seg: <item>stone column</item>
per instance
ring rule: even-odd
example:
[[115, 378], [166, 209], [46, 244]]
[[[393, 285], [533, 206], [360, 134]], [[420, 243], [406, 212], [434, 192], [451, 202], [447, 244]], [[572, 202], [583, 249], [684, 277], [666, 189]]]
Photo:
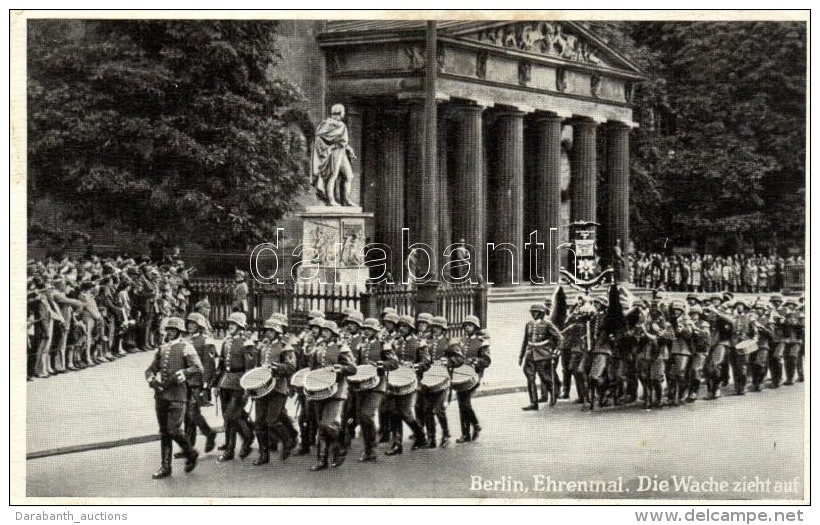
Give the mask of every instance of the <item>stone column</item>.
[[576, 120], [572, 122], [573, 128], [573, 140], [571, 162], [572, 177], [571, 182], [572, 199], [571, 204], [571, 221], [596, 221], [597, 192], [596, 169], [596, 150], [597, 124], [589, 120]]
[[411, 242], [420, 242], [420, 224], [422, 220], [421, 206], [422, 181], [424, 174], [425, 158], [424, 135], [426, 123], [423, 99], [413, 99], [408, 104], [409, 114], [407, 138], [407, 161], [404, 199], [405, 197], [405, 225], [410, 231]]
[[[452, 228], [449, 185], [448, 180], [448, 149], [447, 151], [449, 125], [446, 116], [447, 111], [446, 106], [442, 106], [437, 124], [438, 130], [438, 144], [437, 151], [439, 187], [439, 210], [437, 219], [439, 223], [439, 249], [442, 254], [444, 249], [452, 243]], [[441, 264], [447, 262], [442, 259]]]
[[[607, 165], [608, 187], [608, 218], [607, 229], [609, 233], [607, 246], [609, 255], [614, 255], [613, 251], [616, 241], [620, 240], [622, 256], [626, 257], [629, 244], [629, 136], [630, 128], [626, 124], [612, 121], [607, 124]], [[628, 279], [628, 274], [617, 276], [624, 281]]]
[[[545, 244], [545, 250], [539, 254], [539, 260], [538, 275], [544, 278], [547, 283], [558, 282], [560, 263], [557, 252], [553, 249], [559, 244], [561, 225], [560, 209], [561, 205], [561, 175], [560, 171], [561, 151], [561, 134], [562, 118], [557, 116], [540, 116], [535, 119], [534, 125], [536, 149], [536, 183], [533, 189], [537, 192], [538, 222], [538, 239]], [[550, 252], [550, 232], [551, 228], [556, 228], [555, 241]]]
[[457, 105], [453, 107], [454, 116], [453, 123], [454, 154], [453, 161], [454, 174], [453, 179], [454, 186], [451, 190], [454, 196], [452, 213], [453, 227], [453, 237], [455, 242], [462, 238], [476, 250], [471, 255], [471, 276], [480, 276], [485, 279], [486, 229], [486, 176], [484, 169], [482, 114], [484, 107], [478, 106]]
[[404, 190], [405, 186], [405, 168], [407, 116], [406, 112], [401, 110], [390, 110], [383, 112], [378, 160], [380, 179], [378, 186], [376, 221], [376, 241], [390, 247], [389, 270], [392, 274], [394, 282], [401, 282], [402, 272], [401, 250], [402, 246], [401, 230], [404, 226], [405, 210]]
[[497, 245], [502, 243], [514, 245], [518, 252], [511, 256], [509, 251], [496, 248], [488, 262], [492, 269], [491, 274], [495, 285], [510, 285], [522, 282], [523, 241], [524, 199], [524, 162], [523, 111], [501, 111], [495, 115], [496, 120], [494, 141], [497, 145], [493, 166], [496, 185], [490, 192], [492, 221], [490, 221], [491, 240]]

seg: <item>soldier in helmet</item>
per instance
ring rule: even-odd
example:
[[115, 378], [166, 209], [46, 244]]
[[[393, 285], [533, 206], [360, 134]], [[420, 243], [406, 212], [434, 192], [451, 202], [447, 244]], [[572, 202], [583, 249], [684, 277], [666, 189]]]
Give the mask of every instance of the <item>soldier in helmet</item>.
[[[395, 309], [391, 307], [386, 307], [380, 314], [383, 329], [378, 336], [382, 341], [392, 344], [395, 338], [398, 337], [397, 325], [399, 317]], [[384, 402], [379, 410], [380, 443], [389, 443], [391, 439], [392, 428], [395, 424], [392, 420], [391, 412], [388, 409], [388, 403]]]
[[463, 355], [453, 354], [447, 357], [453, 357], [453, 366], [457, 367], [465, 364], [472, 367], [478, 376], [479, 380], [476, 385], [468, 390], [457, 392], [457, 397], [461, 426], [461, 437], [455, 439], [457, 443], [473, 442], [477, 440], [482, 428], [472, 406], [472, 398], [479, 386], [485, 370], [491, 365], [490, 346], [490, 339], [482, 330], [479, 318], [473, 315], [467, 315], [461, 323], [465, 334], [457, 346]]
[[226, 438], [226, 447], [224, 452], [217, 460], [221, 462], [229, 461], [234, 459], [237, 433], [241, 434], [243, 440], [239, 455], [241, 460], [250, 454], [254, 436], [252, 426], [243, 415], [245, 402], [244, 391], [240, 384], [240, 379], [243, 374], [256, 366], [256, 351], [253, 341], [245, 335], [246, 325], [245, 313], [235, 312], [229, 316], [227, 333], [220, 352], [216, 371], [217, 385], [220, 391]]
[[[357, 310], [350, 308], [342, 324], [343, 331], [341, 337], [355, 357], [357, 353], [363, 337], [361, 332], [364, 320], [363, 315]], [[341, 452], [344, 454], [349, 447], [356, 432], [356, 428], [359, 424], [357, 415], [358, 393], [350, 390], [343, 412], [343, 424], [341, 437], [344, 447]]]
[[191, 344], [182, 339], [182, 335], [185, 331], [185, 323], [181, 318], [173, 317], [166, 322], [165, 329], [167, 337], [165, 342], [156, 353], [152, 362], [145, 372], [146, 381], [155, 392], [155, 407], [161, 435], [161, 468], [153, 474], [154, 480], [170, 476], [172, 472], [172, 445], [175, 441], [182, 449], [186, 459], [185, 472], [190, 472], [196, 467], [198, 454], [187, 439], [182, 428], [186, 410], [187, 392], [185, 383], [190, 376], [203, 373], [203, 366], [196, 351]]
[[[297, 347], [297, 368], [302, 369], [310, 366], [312, 355], [321, 339], [321, 332], [324, 321], [324, 313], [317, 310], [309, 312], [308, 328], [298, 336]], [[314, 406], [306, 397], [302, 390], [297, 396], [297, 402], [301, 408], [298, 420], [300, 431], [300, 446], [297, 455], [307, 455], [310, 451], [310, 447], [316, 443], [316, 416], [314, 412]]]
[[257, 362], [260, 366], [270, 368], [275, 383], [272, 392], [255, 400], [255, 427], [257, 440], [259, 444], [259, 457], [252, 463], [257, 466], [269, 463], [272, 443], [283, 442], [281, 459], [285, 460], [290, 456], [295, 445], [292, 435], [283, 423], [287, 415], [285, 405], [290, 392], [290, 376], [296, 371], [296, 358], [293, 346], [283, 341], [285, 328], [279, 319], [271, 318], [263, 324], [264, 336], [257, 346]]
[[[436, 419], [441, 427], [442, 438], [438, 446], [447, 447], [450, 439], [449, 424], [446, 413], [448, 390], [444, 389], [437, 392], [424, 392], [428, 409], [424, 420], [427, 432], [428, 448], [436, 448]], [[448, 357], [448, 339], [446, 334], [449, 328], [447, 319], [442, 316], [434, 316], [430, 322], [430, 336], [427, 341], [432, 363], [444, 363], [451, 372], [454, 367], [455, 363], [452, 357]]]
[[682, 396], [686, 395], [687, 387], [686, 380], [690, 359], [692, 352], [690, 345], [693, 329], [693, 324], [691, 320], [686, 314], [686, 307], [679, 301], [673, 301], [670, 306], [670, 323], [673, 329], [674, 336], [671, 342], [670, 352], [671, 356], [669, 372], [668, 376], [669, 404], [676, 407], [680, 404]]
[[[387, 397], [392, 429], [392, 447], [385, 455], [394, 455], [403, 453], [403, 424], [407, 424], [413, 432], [414, 442], [411, 449], [416, 450], [427, 445], [424, 429], [415, 412], [417, 391], [408, 394], [398, 395], [389, 393]], [[402, 365], [411, 367], [415, 370], [419, 380], [430, 367], [431, 363], [426, 341], [418, 337], [415, 332], [415, 321], [412, 316], [402, 315], [397, 322], [399, 334], [393, 341], [394, 348], [398, 359]], [[389, 313], [386, 319], [390, 317]]]
[[386, 391], [386, 374], [399, 367], [399, 362], [389, 341], [384, 341], [378, 336], [383, 329], [376, 318], [367, 318], [362, 324], [363, 337], [354, 354], [357, 365], [369, 364], [376, 367], [379, 375], [379, 383], [375, 388], [357, 393], [357, 418], [362, 428], [362, 435], [364, 443], [364, 454], [359, 458], [359, 462], [368, 462], [375, 461], [377, 457], [377, 436], [375, 416], [382, 404]]
[[331, 366], [336, 374], [337, 390], [332, 397], [319, 401], [310, 401], [314, 406], [318, 429], [317, 460], [310, 470], [315, 471], [326, 469], [328, 466], [337, 467], [343, 464], [346, 455], [340, 453], [343, 447], [340, 438], [342, 427], [342, 418], [344, 403], [348, 396], [348, 386], [346, 377], [356, 373], [355, 360], [348, 346], [340, 341], [341, 332], [336, 323], [326, 319], [322, 325], [321, 336], [311, 357], [310, 369], [314, 370]]
[[692, 352], [688, 372], [687, 382], [689, 389], [689, 393], [687, 398], [687, 402], [693, 402], [697, 400], [699, 396], [699, 391], [702, 383], [704, 367], [707, 360], [710, 347], [710, 343], [711, 329], [709, 323], [703, 317], [703, 308], [698, 304], [694, 304], [688, 308], [688, 314], [691, 321], [690, 347]]
[[[556, 356], [563, 343], [563, 336], [556, 326], [547, 317], [547, 310], [545, 305], [537, 303], [529, 307], [532, 319], [527, 323], [519, 357], [519, 366], [523, 366], [523, 370], [527, 381], [530, 404], [524, 407], [523, 410], [537, 410], [540, 399], [546, 400], [548, 393], [553, 392], [554, 379], [558, 379], [555, 373]], [[544, 391], [543, 395], [539, 400], [536, 376], [539, 377]]]
[[786, 330], [784, 359], [785, 363], [785, 373], [786, 379], [783, 384], [788, 386], [794, 384], [796, 373], [798, 382], [802, 381], [803, 377], [801, 349], [802, 351], [802, 329], [797, 302], [791, 299], [784, 301], [782, 309], [783, 321]]
[[185, 422], [185, 433], [192, 447], [196, 444], [197, 428], [206, 436], [206, 444], [204, 449], [206, 453], [211, 452], [215, 446], [216, 432], [212, 430], [202, 414], [200, 405], [204, 391], [208, 392], [213, 381], [215, 372], [215, 348], [208, 335], [208, 323], [202, 314], [194, 312], [187, 317], [186, 327], [190, 342], [196, 351], [203, 366], [203, 374], [195, 374], [188, 378], [188, 391], [187, 408]]
[[751, 354], [751, 365], [752, 387], [752, 392], [760, 392], [762, 384], [769, 372], [770, 353], [775, 345], [774, 341], [776, 337], [774, 325], [769, 314], [768, 307], [764, 302], [758, 300], [754, 306], [753, 322], [756, 326], [758, 335], [757, 344], [757, 350]]

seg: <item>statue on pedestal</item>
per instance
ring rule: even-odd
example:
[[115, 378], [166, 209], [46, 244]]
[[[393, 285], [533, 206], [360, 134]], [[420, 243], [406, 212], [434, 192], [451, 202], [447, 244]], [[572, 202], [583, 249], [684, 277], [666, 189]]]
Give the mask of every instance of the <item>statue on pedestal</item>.
[[[320, 200], [329, 206], [358, 206], [351, 199], [352, 186], [354, 175], [350, 160], [357, 158], [349, 143], [348, 130], [343, 120], [345, 115], [345, 107], [341, 104], [334, 104], [331, 109], [331, 116], [323, 121], [316, 129], [312, 150], [311, 163], [311, 184], [316, 189], [316, 193]], [[339, 181], [340, 171], [343, 177]]]

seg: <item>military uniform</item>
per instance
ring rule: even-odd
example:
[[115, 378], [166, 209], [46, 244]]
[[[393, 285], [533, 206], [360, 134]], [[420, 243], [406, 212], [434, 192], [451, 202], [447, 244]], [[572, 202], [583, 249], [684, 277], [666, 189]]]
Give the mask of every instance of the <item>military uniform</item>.
[[680, 405], [681, 396], [685, 395], [687, 387], [685, 382], [692, 352], [690, 347], [691, 337], [693, 329], [689, 320], [685, 318], [683, 306], [676, 302], [672, 306], [672, 312], [679, 311], [679, 317], [672, 319], [673, 335], [670, 350], [671, 357], [668, 377], [669, 401], [674, 406]]
[[201, 404], [203, 393], [209, 391], [214, 379], [215, 371], [215, 347], [204, 331], [205, 318], [200, 315], [193, 314], [187, 319], [198, 324], [203, 330], [191, 336], [189, 341], [194, 348], [203, 366], [202, 373], [192, 375], [188, 380], [188, 387], [187, 408], [185, 422], [185, 432], [191, 446], [195, 446], [198, 428], [207, 438], [205, 452], [209, 452], [213, 449], [216, 432], [212, 430], [201, 412]]
[[710, 339], [711, 331], [709, 323], [700, 317], [698, 320], [693, 322], [692, 330], [688, 338], [691, 351], [690, 363], [687, 375], [687, 383], [689, 390], [687, 401], [692, 402], [696, 401], [699, 396], [699, 392], [704, 376], [704, 369], [708, 356], [710, 345]]
[[[275, 384], [271, 393], [255, 400], [255, 429], [260, 452], [259, 458], [254, 461], [254, 465], [261, 465], [269, 462], [269, 455], [272, 444], [279, 442], [283, 442], [282, 459], [287, 459], [295, 445], [293, 437], [284, 424], [284, 420], [288, 417], [285, 404], [290, 393], [290, 376], [296, 371], [296, 359], [293, 347], [284, 343], [279, 339], [273, 341], [265, 338], [257, 346], [257, 360], [259, 366], [271, 368]], [[270, 323], [266, 323], [265, 328], [270, 327]], [[278, 328], [281, 333], [284, 329]]]
[[707, 389], [709, 394], [709, 398], [716, 399], [720, 397], [721, 393], [721, 384], [723, 380], [723, 368], [724, 364], [727, 360], [727, 356], [731, 343], [733, 325], [732, 324], [732, 319], [714, 309], [707, 317], [711, 327], [711, 341], [713, 345], [710, 352], [705, 368], [705, 374], [707, 381]]
[[362, 429], [362, 435], [364, 443], [364, 454], [359, 461], [370, 461], [375, 459], [375, 452], [377, 445], [377, 434], [375, 417], [383, 402], [387, 387], [387, 373], [399, 367], [399, 361], [390, 343], [379, 338], [378, 333], [380, 327], [376, 319], [367, 319], [364, 326], [369, 327], [375, 331], [374, 335], [362, 339], [354, 351], [355, 360], [357, 365], [369, 364], [377, 367], [379, 375], [379, 382], [373, 389], [357, 392], [357, 418]]
[[757, 349], [751, 356], [751, 364], [752, 390], [756, 392], [760, 391], [763, 382], [768, 374], [768, 370], [770, 355], [774, 347], [775, 333], [773, 324], [768, 316], [763, 313], [754, 322], [756, 326], [758, 335], [757, 344]]
[[[425, 392], [427, 410], [424, 421], [426, 428], [429, 448], [436, 448], [436, 419], [442, 432], [441, 446], [447, 446], [450, 438], [449, 424], [446, 412], [446, 406], [448, 394], [448, 388], [437, 392]], [[448, 356], [448, 339], [443, 331], [447, 329], [447, 320], [443, 317], [435, 317], [432, 322], [442, 328], [442, 333], [435, 335], [431, 334], [428, 340], [428, 348], [432, 363], [444, 362], [451, 373], [455, 365], [454, 360]]]
[[[186, 473], [195, 467], [198, 454], [187, 439], [182, 429], [186, 408], [187, 397], [186, 378], [202, 373], [203, 367], [198, 355], [191, 344], [179, 338], [177, 338], [162, 345], [156, 353], [152, 362], [145, 372], [145, 376], [150, 385], [155, 391], [155, 407], [161, 438], [161, 457], [162, 465], [159, 471], [153, 475], [155, 479], [171, 475], [172, 447], [174, 441], [181, 447], [186, 458]], [[181, 333], [184, 329], [184, 322], [177, 318], [169, 320], [169, 328], [175, 328]]]
[[248, 456], [254, 439], [254, 432], [246, 417], [243, 413], [245, 401], [244, 391], [239, 383], [242, 375], [256, 366], [256, 350], [254, 344], [243, 332], [245, 326], [243, 313], [235, 313], [230, 316], [229, 321], [237, 316], [242, 316], [238, 331], [224, 339], [216, 370], [217, 383], [220, 393], [226, 437], [226, 446], [225, 451], [219, 460], [226, 461], [233, 459], [235, 450], [237, 433], [242, 434], [243, 442], [239, 454], [241, 459]]
[[472, 398], [479, 387], [485, 371], [491, 364], [490, 347], [490, 341], [488, 336], [480, 330], [480, 321], [474, 316], [467, 316], [463, 323], [471, 323], [477, 328], [473, 334], [464, 336], [461, 341], [459, 347], [463, 355], [463, 363], [459, 363], [459, 355], [452, 350], [448, 357], [452, 358], [452, 364], [456, 367], [466, 364], [474, 368], [479, 378], [475, 386], [468, 390], [457, 392], [457, 396], [462, 436], [456, 440], [461, 443], [476, 440], [481, 430], [479, 421], [472, 406]]
[[[317, 450], [317, 461], [311, 469], [317, 471], [328, 467], [328, 460], [334, 466], [340, 465], [341, 461], [339, 453], [341, 449], [339, 439], [342, 426], [342, 413], [345, 401], [348, 396], [349, 389], [346, 377], [355, 374], [356, 370], [354, 357], [347, 346], [337, 341], [327, 341], [323, 339], [318, 341], [310, 361], [311, 370], [337, 365], [340, 367], [337, 373], [337, 391], [332, 397], [319, 401], [310, 401], [314, 408], [319, 439]], [[338, 329], [333, 321], [325, 321], [322, 327], [331, 329], [338, 337]]]
[[[555, 367], [558, 361], [558, 353], [563, 341], [563, 337], [557, 327], [547, 318], [545, 309], [535, 310], [541, 305], [533, 305], [530, 311], [541, 311], [541, 317], [528, 321], [526, 327], [519, 357], [519, 364], [523, 363], [523, 370], [527, 381], [530, 405], [524, 410], [537, 409], [539, 400], [546, 400], [548, 392], [553, 394], [553, 402], [558, 390], [556, 383], [558, 379]], [[536, 374], [540, 379], [544, 392], [542, 398], [539, 398], [537, 389]]]
[[[415, 409], [418, 392], [418, 386], [417, 391], [404, 395], [398, 395], [392, 394], [388, 391], [386, 400], [387, 408], [391, 421], [391, 427], [392, 449], [386, 453], [392, 455], [402, 453], [403, 431], [403, 424], [407, 424], [413, 432], [414, 438], [413, 448], [418, 448], [426, 444], [426, 437], [421, 423], [416, 417]], [[431, 362], [426, 341], [419, 338], [415, 333], [410, 333], [406, 336], [400, 335], [393, 340], [396, 355], [402, 366], [411, 366], [415, 369], [418, 381], [420, 381], [425, 371], [429, 369]], [[403, 318], [399, 321], [414, 328], [414, 320]]]

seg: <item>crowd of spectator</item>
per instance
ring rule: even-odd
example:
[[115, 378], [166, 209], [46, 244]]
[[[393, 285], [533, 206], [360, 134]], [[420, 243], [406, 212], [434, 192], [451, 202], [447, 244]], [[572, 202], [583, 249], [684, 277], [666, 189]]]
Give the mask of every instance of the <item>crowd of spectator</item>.
[[637, 287], [654, 289], [661, 288], [672, 291], [709, 292], [723, 291], [757, 293], [781, 291], [784, 286], [784, 277], [786, 265], [804, 262], [801, 256], [788, 256], [739, 255], [719, 256], [694, 254], [690, 255], [663, 255], [655, 253], [637, 252], [629, 256], [628, 267], [631, 282]]
[[163, 319], [184, 314], [188, 311], [190, 293], [188, 277], [192, 270], [174, 255], [160, 262], [153, 262], [147, 257], [136, 259], [126, 257], [106, 258], [88, 255], [81, 258], [68, 257], [28, 262], [27, 301], [27, 333], [28, 377], [46, 378], [58, 374], [103, 364], [137, 351], [150, 351], [158, 346]]

